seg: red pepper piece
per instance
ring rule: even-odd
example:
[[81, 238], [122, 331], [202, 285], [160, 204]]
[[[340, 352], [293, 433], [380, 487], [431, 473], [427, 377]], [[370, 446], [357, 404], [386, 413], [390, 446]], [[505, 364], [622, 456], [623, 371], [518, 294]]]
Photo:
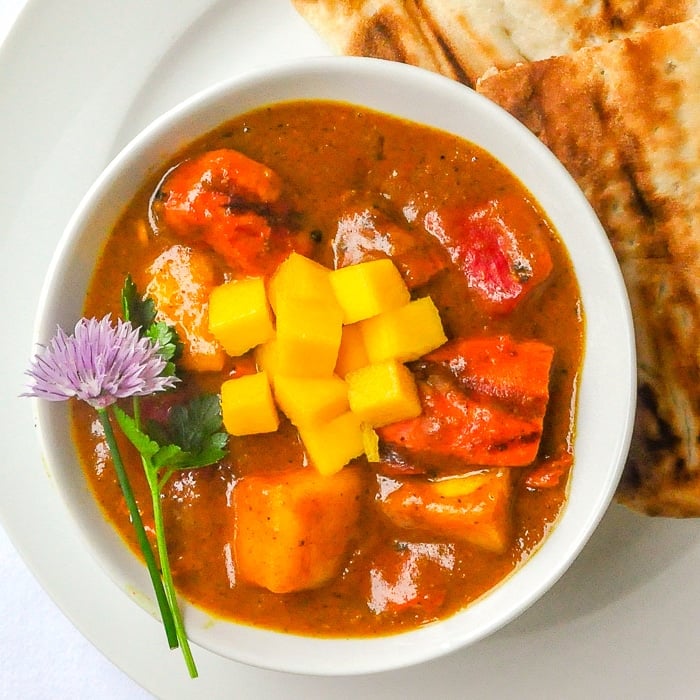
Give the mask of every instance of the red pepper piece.
[[495, 199], [473, 209], [449, 212], [441, 216], [436, 212], [430, 212], [425, 218], [426, 229], [442, 243], [453, 262], [462, 272], [468, 285], [489, 313], [506, 314], [512, 311], [524, 296], [548, 277], [552, 268], [552, 261], [546, 241], [548, 231], [537, 212], [527, 200], [513, 196]]

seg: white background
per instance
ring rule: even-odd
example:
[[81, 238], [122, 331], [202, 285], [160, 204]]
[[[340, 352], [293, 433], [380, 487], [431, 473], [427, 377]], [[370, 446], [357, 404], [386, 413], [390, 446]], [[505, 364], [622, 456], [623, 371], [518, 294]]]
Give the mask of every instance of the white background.
[[[4, 530], [0, 527], [0, 698], [10, 700], [59, 700], [68, 699], [135, 700], [152, 697], [118, 669], [75, 629], [35, 580], [15, 550]], [[0, 44], [6, 36], [14, 20], [24, 5], [24, 0], [0, 0]]]

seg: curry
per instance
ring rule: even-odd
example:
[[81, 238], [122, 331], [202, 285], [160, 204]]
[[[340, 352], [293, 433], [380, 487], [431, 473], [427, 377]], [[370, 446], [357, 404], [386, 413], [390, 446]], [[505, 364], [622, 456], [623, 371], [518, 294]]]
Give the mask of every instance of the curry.
[[[183, 346], [179, 388], [144, 403], [144, 412], [161, 416], [185, 398], [205, 392], [219, 393], [229, 438], [227, 456], [215, 465], [176, 473], [162, 494], [170, 558], [177, 587], [185, 598], [216, 616], [283, 631], [322, 636], [362, 636], [396, 633], [451, 615], [489, 591], [534, 553], [564, 507], [573, 455], [577, 381], [583, 353], [583, 312], [574, 272], [560, 239], [522, 184], [482, 149], [452, 135], [346, 104], [302, 101], [273, 105], [232, 120], [186, 148], [142, 186], [107, 239], [85, 300], [85, 315], [120, 314], [120, 291], [126, 276], [155, 301], [160, 317], [176, 327]], [[133, 550], [138, 552], [99, 428], [84, 405], [73, 406], [73, 431], [85, 474], [106, 516]], [[146, 524], [149, 520], [149, 496], [137, 456], [125, 442], [122, 450]], [[264, 313], [254, 330], [224, 317], [234, 293]], [[297, 330], [306, 323], [333, 352], [309, 362]], [[271, 338], [290, 350], [285, 371], [276, 371], [268, 359]], [[327, 300], [339, 298], [340, 319], [321, 333], [335, 313]], [[338, 440], [317, 428], [321, 421], [338, 429]]]

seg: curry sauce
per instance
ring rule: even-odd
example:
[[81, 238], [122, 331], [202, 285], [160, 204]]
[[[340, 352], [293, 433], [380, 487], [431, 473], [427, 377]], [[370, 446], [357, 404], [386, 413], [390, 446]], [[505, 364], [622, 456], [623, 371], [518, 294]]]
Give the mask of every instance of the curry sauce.
[[[292, 249], [332, 269], [384, 256], [393, 258], [414, 298], [429, 296], [439, 311], [450, 349], [463, 338], [509, 338], [520, 347], [532, 340], [553, 350], [544, 381], [547, 396], [533, 460], [520, 466], [474, 463], [452, 450], [445, 433], [423, 449], [407, 449], [391, 429], [379, 430], [381, 461], [375, 464], [360, 456], [347, 467], [360, 472], [359, 512], [338, 574], [319, 587], [278, 594], [240, 578], [233, 539], [236, 519], [234, 491], [248, 477], [312, 468], [297, 430], [283, 415], [277, 432], [228, 438], [228, 455], [214, 466], [175, 473], [162, 494], [170, 558], [177, 587], [189, 601], [217, 616], [284, 631], [323, 636], [364, 636], [399, 632], [451, 615], [496, 586], [535, 551], [565, 505], [575, 426], [576, 390], [583, 352], [583, 312], [573, 268], [561, 241], [526, 189], [494, 158], [469, 142], [439, 131], [349, 105], [335, 103], [293, 102], [270, 106], [228, 122], [184, 150], [145, 183], [110, 234], [97, 265], [85, 303], [86, 316], [120, 315], [120, 290], [127, 274], [143, 292], [153, 283], [153, 264], [165, 254], [176, 255], [173, 265], [202, 265], [212, 286], [253, 272], [268, 277]], [[249, 202], [244, 194], [228, 194], [219, 206], [226, 216], [245, 217], [246, 232], [258, 221], [268, 229], [273, 243], [248, 255], [240, 238], [230, 253], [198, 230], [188, 239], [166, 213], [173, 172], [204, 154], [225, 149], [240, 153], [271, 170], [281, 185], [274, 202]], [[384, 495], [402, 483], [425, 483], [495, 467], [508, 471], [507, 542], [499, 550], [431, 531], [425, 523], [398, 524]], [[88, 407], [73, 405], [73, 433], [85, 474], [106, 516], [133, 550], [138, 551], [100, 429]], [[165, 413], [176, 396], [219, 391], [223, 381], [256, 370], [253, 352], [235, 358], [221, 355], [222, 366], [197, 364], [196, 356], [183, 368], [180, 389], [145, 402], [145, 411]], [[496, 244], [524, 251], [522, 261], [513, 265], [514, 293], [494, 293], [490, 280], [499, 270], [474, 268], [468, 244], [486, 252]], [[434, 356], [407, 363], [422, 387], [426, 412], [432, 390], [450, 381], [450, 391], [475, 391], [465, 378], [453, 376], [454, 364]], [[124, 441], [123, 454], [147, 528], [151, 520], [149, 494], [136, 452]], [[173, 296], [176, 315], [188, 304], [187, 319], [206, 311], [206, 297], [181, 287]], [[491, 237], [492, 221], [508, 234]], [[511, 448], [507, 445], [498, 448], [506, 461]], [[529, 419], [530, 407], [516, 409]], [[503, 397], [488, 399], [502, 408]]]

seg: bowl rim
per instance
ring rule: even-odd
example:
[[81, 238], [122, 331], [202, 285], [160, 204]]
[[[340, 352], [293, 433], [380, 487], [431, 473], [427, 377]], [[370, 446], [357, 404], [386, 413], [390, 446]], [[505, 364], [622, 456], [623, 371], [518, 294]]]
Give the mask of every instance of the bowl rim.
[[[280, 66], [262, 68], [225, 80], [193, 95], [154, 120], [118, 153], [89, 188], [63, 231], [42, 288], [35, 325], [34, 344], [45, 344], [58, 325], [68, 329], [82, 313], [85, 286], [104, 236], [91, 236], [89, 232], [105, 225], [111, 211], [113, 224], [127, 201], [117, 194], [136, 190], [151, 171], [195, 137], [252, 108], [293, 99], [329, 99], [350, 103], [453, 131], [487, 149], [525, 184], [553, 223], [569, 252], [577, 277], [602, 276], [601, 288], [581, 287], [585, 319], [584, 361], [579, 386], [577, 426], [598, 426], [606, 435], [604, 463], [596, 482], [588, 473], [602, 457], [575, 434], [575, 463], [569, 485], [569, 498], [556, 525], [529, 559], [484, 596], [453, 616], [408, 632], [371, 638], [322, 638], [291, 635], [216, 619], [187, 603], [184, 617], [191, 641], [224, 657], [262, 668], [314, 675], [351, 675], [393, 670], [433, 659], [483, 639], [515, 618], [551, 588], [581, 551], [607, 510], [622, 472], [632, 436], [636, 394], [636, 363], [633, 320], [624, 281], [606, 234], [577, 184], [557, 159], [531, 132], [503, 109], [462, 84], [419, 68], [380, 59], [336, 56], [299, 59]], [[157, 618], [144, 568], [102, 516], [86, 484], [75, 483], [75, 456], [70, 455], [67, 405], [33, 401], [42, 454], [67, 509], [91, 551], [114, 582]], [[613, 381], [621, 388], [617, 394], [605, 393]], [[572, 221], [586, 234], [568, 232]], [[596, 396], [607, 398], [600, 410], [595, 406]], [[548, 187], [537, 183], [544, 173]], [[596, 254], [592, 264], [587, 255], [592, 249]], [[96, 511], [103, 522], [95, 522]]]

